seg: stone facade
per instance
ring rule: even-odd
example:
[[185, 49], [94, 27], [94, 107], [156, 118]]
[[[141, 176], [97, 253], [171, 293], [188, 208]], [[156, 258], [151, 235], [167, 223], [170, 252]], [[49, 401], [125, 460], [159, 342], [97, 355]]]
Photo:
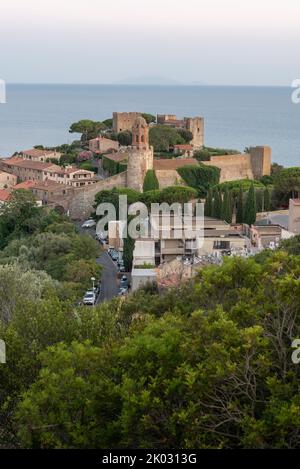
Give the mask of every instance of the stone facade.
[[203, 164], [211, 166], [215, 166], [221, 169], [220, 182], [230, 181], [244, 179], [258, 179], [265, 175], [270, 175], [271, 171], [271, 147], [260, 146], [251, 148], [249, 154], [242, 154], [218, 156], [213, 156], [210, 161], [204, 161]]
[[138, 191], [142, 191], [144, 179], [147, 171], [153, 169], [153, 157], [154, 159], [153, 147], [149, 147], [149, 128], [144, 118], [139, 116], [135, 121], [132, 128], [132, 146], [129, 150], [128, 155], [127, 178], [127, 187], [131, 188]]
[[289, 232], [297, 234], [300, 234], [300, 199], [290, 199], [289, 208], [289, 224], [288, 228]]
[[4, 171], [0, 171], [0, 189], [9, 189], [17, 184], [17, 176], [14, 175]]
[[52, 159], [59, 161], [61, 157], [61, 153], [55, 151], [42, 149], [38, 149], [34, 148], [29, 150], [23, 151], [20, 154], [21, 158], [37, 162], [46, 162]]
[[157, 115], [157, 124], [165, 125], [176, 128], [181, 128], [190, 131], [193, 135], [193, 139], [190, 143], [193, 145], [194, 149], [201, 149], [204, 145], [204, 117], [185, 117], [183, 120], [177, 119], [176, 115], [164, 114], [166, 115]]
[[131, 131], [134, 123], [137, 118], [141, 117], [141, 113], [135, 112], [114, 112], [113, 115], [113, 131], [117, 133], [121, 132], [125, 130]]
[[271, 148], [267, 146], [258, 146], [256, 147], [250, 147], [250, 155], [251, 165], [253, 173], [254, 178], [257, 179], [265, 175], [271, 175]]
[[119, 143], [116, 141], [103, 137], [98, 137], [89, 141], [89, 150], [96, 154], [101, 154], [110, 151], [118, 151], [119, 149]]

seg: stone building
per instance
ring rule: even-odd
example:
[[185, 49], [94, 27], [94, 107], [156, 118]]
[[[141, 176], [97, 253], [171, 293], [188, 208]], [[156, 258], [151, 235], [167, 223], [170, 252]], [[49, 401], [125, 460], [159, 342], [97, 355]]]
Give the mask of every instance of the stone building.
[[13, 186], [17, 184], [17, 176], [14, 175], [4, 171], [0, 171], [0, 189], [9, 189]]
[[95, 154], [101, 154], [110, 151], [118, 151], [119, 147], [119, 143], [118, 142], [101, 136], [96, 138], [89, 141], [89, 150], [91, 151]]
[[20, 155], [21, 158], [37, 162], [46, 162], [52, 159], [55, 160], [59, 161], [61, 157], [61, 153], [54, 150], [49, 150], [33, 148], [34, 149], [26, 150], [21, 152]]
[[288, 228], [289, 232], [297, 234], [300, 234], [300, 199], [290, 199], [289, 206], [289, 224]]
[[176, 128], [181, 128], [189, 131], [193, 134], [193, 138], [190, 143], [195, 149], [199, 149], [203, 148], [204, 144], [204, 117], [196, 117], [192, 118], [190, 117], [186, 117], [183, 119], [177, 119], [176, 115], [165, 114], [167, 115], [157, 115], [157, 124], [165, 125]]
[[132, 145], [128, 152], [127, 181], [127, 187], [131, 188], [138, 191], [142, 191], [144, 179], [147, 171], [153, 169], [153, 162], [154, 156], [153, 147], [150, 147], [149, 142], [149, 129], [144, 117], [137, 117], [132, 128]]
[[134, 123], [138, 117], [141, 117], [141, 113], [137, 112], [114, 112], [113, 115], [113, 132], [118, 133], [126, 130], [131, 131], [134, 124]]

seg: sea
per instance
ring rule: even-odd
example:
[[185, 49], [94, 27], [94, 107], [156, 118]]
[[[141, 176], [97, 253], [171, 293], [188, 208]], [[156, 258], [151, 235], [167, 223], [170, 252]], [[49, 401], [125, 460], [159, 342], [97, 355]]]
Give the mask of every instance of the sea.
[[111, 117], [114, 111], [136, 111], [157, 114], [175, 114], [180, 118], [187, 116], [203, 116], [205, 120], [205, 146], [235, 149], [242, 152], [245, 147], [260, 145], [270, 145], [273, 151], [273, 161], [286, 166], [300, 166], [300, 104], [294, 104], [291, 98], [293, 89], [286, 87], [202, 86], [148, 86], [126, 85], [87, 85], [7, 84], [7, 104], [0, 104], [0, 157], [10, 157], [14, 152], [31, 148], [35, 145], [53, 146], [65, 143], [70, 143], [79, 136], [69, 133], [70, 124], [82, 119], [88, 119], [100, 121]]

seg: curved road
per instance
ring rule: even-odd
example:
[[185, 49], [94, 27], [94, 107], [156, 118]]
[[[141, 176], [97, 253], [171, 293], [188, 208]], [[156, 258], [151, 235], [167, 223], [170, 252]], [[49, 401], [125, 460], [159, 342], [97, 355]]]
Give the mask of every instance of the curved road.
[[115, 264], [107, 253], [106, 251], [95, 261], [99, 264], [103, 266], [101, 292], [97, 300], [97, 304], [107, 300], [109, 300], [116, 296], [117, 296], [119, 288], [118, 284], [117, 275], [118, 272]]

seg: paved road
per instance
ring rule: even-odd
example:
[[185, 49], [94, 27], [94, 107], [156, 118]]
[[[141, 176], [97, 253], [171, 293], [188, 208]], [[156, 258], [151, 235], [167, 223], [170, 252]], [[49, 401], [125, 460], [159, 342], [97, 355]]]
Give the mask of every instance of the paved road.
[[117, 270], [116, 266], [108, 254], [105, 252], [97, 259], [97, 263], [103, 266], [102, 279], [102, 284], [101, 293], [97, 299], [97, 303], [103, 302], [103, 301], [111, 299], [117, 295], [118, 291], [117, 274]]

